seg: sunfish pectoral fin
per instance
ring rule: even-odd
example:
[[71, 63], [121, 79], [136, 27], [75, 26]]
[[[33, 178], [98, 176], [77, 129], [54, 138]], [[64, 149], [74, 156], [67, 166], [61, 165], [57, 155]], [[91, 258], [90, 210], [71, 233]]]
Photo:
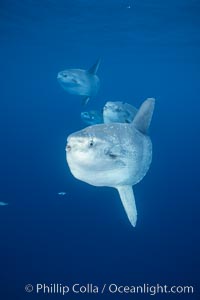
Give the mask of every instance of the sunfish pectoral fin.
[[144, 134], [147, 134], [148, 129], [150, 125], [154, 109], [155, 103], [155, 99], [153, 98], [148, 98], [143, 102], [136, 115], [132, 123], [133, 126], [137, 129]]
[[90, 98], [90, 97], [87, 96], [83, 98], [82, 101], [82, 105], [86, 105], [88, 102]]
[[136, 225], [137, 219], [137, 212], [134, 195], [133, 191], [132, 186], [126, 185], [124, 186], [118, 186], [116, 187], [118, 191], [124, 208], [129, 220], [133, 227], [137, 226]]
[[93, 66], [89, 69], [88, 70], [87, 72], [94, 75], [97, 73], [101, 60], [101, 58], [99, 58]]

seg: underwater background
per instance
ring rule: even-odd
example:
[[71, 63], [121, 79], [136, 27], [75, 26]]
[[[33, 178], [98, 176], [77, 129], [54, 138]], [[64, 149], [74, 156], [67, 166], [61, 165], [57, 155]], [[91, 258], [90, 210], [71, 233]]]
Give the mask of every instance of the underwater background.
[[[92, 299], [98, 298], [113, 299], [127, 298], [136, 299], [150, 299], [151, 295], [119, 294], [72, 294], [67, 295], [26, 293], [25, 284], [50, 283], [68, 284], [79, 283], [83, 285], [89, 283], [98, 285], [113, 283], [124, 285], [162, 284], [171, 285], [193, 285], [196, 293], [188, 295], [157, 295], [158, 299], [199, 299], [200, 238], [199, 233], [200, 185], [199, 181], [200, 151], [200, 0], [134, 0], [100, 0], [40, 0], [0, 0], [0, 135], [1, 139], [0, 162], [0, 200], [9, 205], [0, 207], [0, 299]], [[138, 220], [136, 228], [131, 227], [116, 190], [104, 187], [98, 188], [77, 180], [71, 175], [65, 159], [66, 136], [86, 126], [80, 119], [81, 110], [102, 109], [106, 101], [125, 101], [137, 107], [148, 97], [156, 97], [156, 104], [150, 131], [153, 147], [153, 160], [148, 174], [134, 189], [138, 213]], [[59, 71], [68, 68], [79, 68], [86, 69], [92, 66], [99, 56], [102, 60], [98, 72], [101, 84], [97, 97], [91, 100], [85, 108], [81, 107], [81, 97], [70, 95], [59, 86], [56, 78]], [[62, 190], [66, 195], [58, 195]]]

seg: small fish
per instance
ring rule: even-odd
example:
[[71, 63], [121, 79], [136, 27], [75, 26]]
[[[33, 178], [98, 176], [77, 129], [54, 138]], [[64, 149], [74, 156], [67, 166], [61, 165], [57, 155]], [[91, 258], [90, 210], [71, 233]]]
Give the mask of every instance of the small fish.
[[81, 112], [81, 118], [86, 124], [91, 125], [99, 124], [103, 123], [103, 117], [102, 112], [93, 110], [89, 111]]
[[7, 206], [8, 204], [9, 203], [1, 202], [0, 201], [0, 206]]
[[59, 197], [60, 196], [62, 196], [66, 195], [66, 192], [58, 192]]
[[98, 92], [100, 85], [100, 81], [97, 75], [96, 74], [100, 64], [100, 59], [98, 59], [96, 63], [89, 69], [88, 70], [78, 69], [67, 69], [59, 72], [57, 76], [57, 79], [61, 86], [70, 94], [72, 94], [84, 96], [82, 103], [83, 105], [87, 104], [90, 98], [95, 96]]

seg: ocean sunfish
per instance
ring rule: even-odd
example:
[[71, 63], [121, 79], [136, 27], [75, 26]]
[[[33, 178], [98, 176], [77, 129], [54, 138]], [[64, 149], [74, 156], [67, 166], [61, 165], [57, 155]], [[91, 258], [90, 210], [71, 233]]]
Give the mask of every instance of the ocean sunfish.
[[78, 95], [84, 96], [83, 100], [83, 104], [87, 104], [87, 103], [91, 97], [96, 96], [100, 86], [100, 81], [97, 75], [96, 74], [100, 64], [100, 59], [98, 59], [96, 63], [89, 69], [88, 70], [78, 69], [67, 69], [58, 73], [57, 78], [57, 79], [60, 84], [68, 93]]
[[137, 112], [137, 109], [133, 106], [127, 103], [125, 103], [120, 101], [110, 102], [110, 101], [106, 103], [103, 109], [103, 116], [104, 122], [105, 124], [118, 122], [121, 123], [131, 123], [133, 120]]
[[92, 111], [87, 111], [81, 112], [81, 117], [82, 121], [89, 125], [92, 125], [99, 124], [103, 123], [103, 116], [102, 112], [94, 110], [90, 110]]
[[119, 102], [121, 101], [118, 101], [114, 102], [107, 102], [103, 108], [103, 111], [93, 111], [95, 110], [89, 111], [81, 112], [81, 119], [87, 124], [92, 125], [104, 123], [106, 124], [113, 123], [131, 123], [133, 120], [137, 112], [137, 109], [133, 106], [127, 103]]
[[66, 157], [70, 170], [74, 177], [89, 184], [96, 186], [105, 186], [112, 187], [117, 189], [129, 220], [133, 226], [136, 226], [137, 214], [134, 195], [132, 186], [140, 182], [149, 169], [152, 158], [152, 143], [147, 133], [151, 120], [155, 103], [155, 99], [149, 97], [141, 106], [136, 115], [132, 123], [128, 124], [124, 123], [120, 123], [102, 124], [90, 126], [82, 130], [68, 136], [66, 150]]

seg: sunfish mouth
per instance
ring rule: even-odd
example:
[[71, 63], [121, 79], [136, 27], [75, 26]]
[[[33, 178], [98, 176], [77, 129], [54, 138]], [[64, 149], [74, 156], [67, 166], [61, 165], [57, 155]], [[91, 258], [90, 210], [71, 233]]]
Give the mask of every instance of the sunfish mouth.
[[60, 79], [64, 77], [59, 73], [58, 72], [57, 79]]
[[67, 79], [68, 83], [75, 84], [79, 84], [79, 83], [78, 79], [74, 78], [68, 74], [58, 73], [57, 76], [57, 80], [61, 80], [66, 81]]

